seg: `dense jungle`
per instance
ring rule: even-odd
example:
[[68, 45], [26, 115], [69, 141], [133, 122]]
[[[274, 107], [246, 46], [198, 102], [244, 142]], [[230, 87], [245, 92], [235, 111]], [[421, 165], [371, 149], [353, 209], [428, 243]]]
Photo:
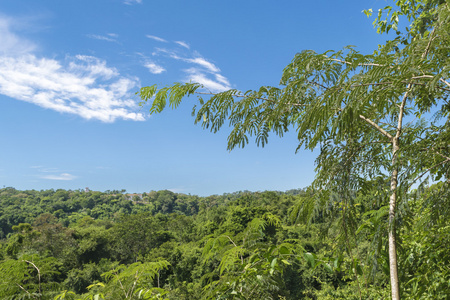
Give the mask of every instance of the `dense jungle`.
[[[329, 194], [334, 204], [316, 213], [309, 224], [300, 222], [304, 217], [299, 209], [315, 192], [310, 188], [286, 191], [242, 192], [204, 197], [174, 193], [170, 191], [154, 191], [130, 198], [124, 191], [44, 190], [17, 190], [13, 188], [0, 189], [0, 299], [361, 299], [381, 299], [389, 297], [389, 273], [387, 251], [387, 209], [382, 204], [379, 186], [387, 182], [371, 182], [371, 193], [354, 193], [351, 203], [342, 202], [338, 195]], [[449, 263], [450, 226], [448, 216], [450, 205], [448, 184], [439, 183], [412, 191], [401, 210], [400, 278], [403, 283], [403, 294], [411, 299], [448, 299], [450, 278]], [[429, 199], [438, 196], [442, 200], [430, 206]]]

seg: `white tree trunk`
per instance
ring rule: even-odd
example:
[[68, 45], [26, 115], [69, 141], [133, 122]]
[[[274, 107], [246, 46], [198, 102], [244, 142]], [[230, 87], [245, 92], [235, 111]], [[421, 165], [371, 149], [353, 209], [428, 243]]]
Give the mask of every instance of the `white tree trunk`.
[[399, 139], [397, 136], [392, 139], [393, 151], [393, 156], [392, 161], [393, 169], [391, 177], [390, 190], [391, 191], [389, 207], [389, 228], [388, 232], [389, 252], [389, 260], [390, 276], [391, 290], [392, 300], [399, 300], [400, 298], [399, 288], [398, 271], [397, 257], [396, 244], [396, 232], [395, 219], [397, 199], [398, 175], [397, 157], [399, 148]]

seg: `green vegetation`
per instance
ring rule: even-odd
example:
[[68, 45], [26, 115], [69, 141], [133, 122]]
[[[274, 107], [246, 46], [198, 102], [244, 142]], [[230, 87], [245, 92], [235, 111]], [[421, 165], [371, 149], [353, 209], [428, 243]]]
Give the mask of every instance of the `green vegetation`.
[[[401, 274], [404, 270], [398, 270], [399, 242], [401, 238], [402, 207], [407, 205], [409, 189], [426, 174], [431, 174], [436, 180], [448, 178], [450, 157], [449, 136], [450, 55], [450, 2], [443, 0], [397, 0], [394, 7], [389, 6], [379, 11], [374, 23], [379, 34], [390, 33], [391, 39], [367, 56], [358, 52], [354, 46], [347, 47], [340, 51], [328, 51], [321, 54], [308, 49], [296, 55], [290, 64], [284, 69], [279, 86], [266, 86], [244, 92], [234, 89], [215, 94], [206, 92], [203, 85], [195, 83], [176, 84], [158, 89], [156, 85], [142, 88], [139, 93], [143, 104], [151, 100], [150, 113], [161, 113], [167, 104], [175, 109], [186, 96], [198, 96], [198, 104], [192, 109], [196, 122], [216, 133], [227, 121], [232, 130], [228, 137], [228, 149], [245, 146], [251, 137], [255, 137], [257, 144], [263, 146], [268, 142], [269, 132], [281, 136], [288, 130], [295, 130], [298, 135], [298, 148], [313, 149], [320, 146], [320, 153], [317, 159], [317, 176], [312, 186], [316, 191], [315, 196], [300, 203], [296, 211], [305, 222], [309, 222], [316, 212], [336, 204], [329, 195], [334, 192], [341, 200], [339, 206], [344, 211], [341, 225], [347, 240], [355, 233], [357, 221], [352, 210], [355, 192], [369, 193], [373, 182], [378, 182], [381, 190], [389, 201], [384, 201], [374, 215], [388, 214], [388, 226], [384, 228], [388, 238], [389, 273], [392, 299], [398, 300], [401, 296]], [[409, 23], [405, 30], [399, 29], [402, 22]], [[359, 287], [358, 272], [356, 266], [354, 274]], [[366, 10], [366, 15], [370, 17], [373, 10]]]
[[[167, 103], [175, 109], [185, 96], [198, 95], [200, 108], [194, 107], [195, 120], [215, 133], [228, 121], [232, 129], [228, 139], [228, 148], [245, 147], [250, 136], [255, 136], [258, 145], [265, 146], [270, 132], [282, 136], [288, 129], [298, 132], [299, 146], [308, 149], [320, 148], [317, 164], [317, 177], [310, 188], [286, 192], [241, 192], [219, 196], [201, 197], [162, 191], [129, 197], [122, 192], [42, 191], [20, 191], [10, 188], [0, 189], [0, 296], [5, 299], [364, 299], [448, 299], [450, 295], [450, 235], [449, 148], [450, 2], [441, 0], [398, 0], [395, 8], [388, 7], [380, 11], [374, 23], [379, 33], [391, 32], [392, 39], [369, 55], [363, 55], [350, 46], [341, 51], [318, 54], [310, 50], [299, 53], [285, 69], [279, 87], [265, 87], [244, 93], [234, 89], [213, 95], [202, 91], [203, 86], [194, 83], [178, 84], [160, 89], [155, 86], [141, 88], [139, 93], [143, 102], [152, 101], [150, 113], [162, 112]], [[399, 31], [399, 20], [408, 20], [409, 26], [405, 32]]]
[[[308, 225], [294, 222], [299, 215], [299, 207], [309, 204], [315, 196], [314, 190], [310, 189], [281, 192], [247, 192], [201, 197], [161, 191], [144, 194], [141, 201], [135, 202], [124, 194], [60, 190], [20, 191], [13, 188], [0, 189], [0, 227], [3, 238], [0, 243], [0, 299], [380, 299], [389, 297], [388, 208], [385, 204], [386, 195], [380, 194], [379, 183], [373, 182], [371, 192], [354, 192], [351, 207], [336, 193], [329, 193], [333, 205], [317, 210]], [[447, 216], [450, 208], [449, 187], [447, 183], [440, 183], [410, 192], [401, 211], [399, 255], [400, 276], [403, 297], [411, 299], [448, 299], [450, 287], [449, 253], [447, 247], [450, 242], [450, 222]]]

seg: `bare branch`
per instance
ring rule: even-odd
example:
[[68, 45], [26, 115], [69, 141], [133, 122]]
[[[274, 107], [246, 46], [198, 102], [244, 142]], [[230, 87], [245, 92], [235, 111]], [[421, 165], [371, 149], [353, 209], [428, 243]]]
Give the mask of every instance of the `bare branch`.
[[29, 295], [31, 295], [27, 290], [17, 283], [15, 284]]
[[25, 262], [30, 264], [37, 270], [38, 274], [39, 290], [39, 294], [41, 294], [41, 274], [39, 268], [37, 268], [37, 267], [34, 263], [30, 261], [24, 260]]
[[[434, 78], [434, 76], [430, 75], [421, 75], [423, 76], [418, 76], [412, 77], [412, 79], [416, 79], [429, 78]], [[446, 81], [444, 80], [446, 79], [440, 78], [439, 81], [440, 81], [449, 87], [450, 87], [450, 83]], [[442, 88], [440, 88], [446, 90], [448, 89]]]
[[392, 143], [393, 137], [393, 136], [386, 131], [377, 124], [371, 120], [367, 118], [362, 115], [359, 115], [359, 118], [363, 120], [369, 124], [377, 130], [382, 134], [388, 138]]
[[[238, 247], [231, 238], [227, 235], [226, 236], [231, 242], [235, 247]], [[244, 256], [240, 255], [242, 265], [243, 263], [244, 265], [243, 257]]]
[[430, 78], [434, 78], [434, 76], [430, 75], [423, 75], [419, 76], [415, 76], [410, 79], [415, 79]]
[[136, 271], [135, 278], [135, 279], [131, 288], [130, 291], [129, 295], [132, 295], [140, 276], [138, 271]]
[[445, 84], [450, 87], [450, 83], [446, 81], [442, 78], [439, 80]]

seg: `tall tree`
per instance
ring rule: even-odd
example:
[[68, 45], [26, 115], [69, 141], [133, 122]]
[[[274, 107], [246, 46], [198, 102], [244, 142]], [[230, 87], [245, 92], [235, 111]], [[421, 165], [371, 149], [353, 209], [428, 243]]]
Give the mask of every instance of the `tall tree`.
[[[400, 289], [397, 271], [396, 226], [398, 218], [398, 208], [411, 185], [428, 173], [435, 175], [435, 179], [448, 178], [450, 155], [450, 124], [448, 120], [450, 105], [447, 101], [450, 91], [449, 73], [450, 69], [450, 2], [441, 0], [399, 0], [394, 7], [387, 7], [379, 11], [374, 23], [379, 33], [395, 31], [395, 38], [378, 47], [372, 54], [363, 55], [350, 46], [342, 50], [319, 53], [309, 50], [300, 52], [284, 70], [279, 87], [264, 86], [256, 90], [241, 92], [234, 89], [215, 94], [207, 91], [201, 84], [193, 83], [177, 84], [159, 89], [156, 85], [142, 88], [139, 93], [143, 102], [152, 101], [150, 114], [162, 112], [167, 103], [173, 108], [177, 107], [185, 96], [197, 95], [200, 107], [194, 106], [195, 123], [200, 123], [215, 133], [227, 122], [233, 128], [228, 138], [228, 149], [245, 146], [251, 136], [255, 137], [257, 145], [265, 146], [270, 132], [280, 136], [291, 128], [298, 133], [299, 148], [312, 149], [320, 146], [320, 153], [317, 159], [317, 177], [313, 185], [319, 189], [336, 190], [343, 187], [354, 190], [362, 188], [364, 180], [380, 177], [389, 177], [389, 241], [389, 258], [392, 299], [400, 299]], [[399, 19], [408, 19], [409, 25], [405, 32], [399, 31]], [[323, 205], [325, 201], [316, 201], [315, 206]], [[365, 13], [371, 15], [371, 9]], [[311, 210], [314, 206], [307, 205]]]

